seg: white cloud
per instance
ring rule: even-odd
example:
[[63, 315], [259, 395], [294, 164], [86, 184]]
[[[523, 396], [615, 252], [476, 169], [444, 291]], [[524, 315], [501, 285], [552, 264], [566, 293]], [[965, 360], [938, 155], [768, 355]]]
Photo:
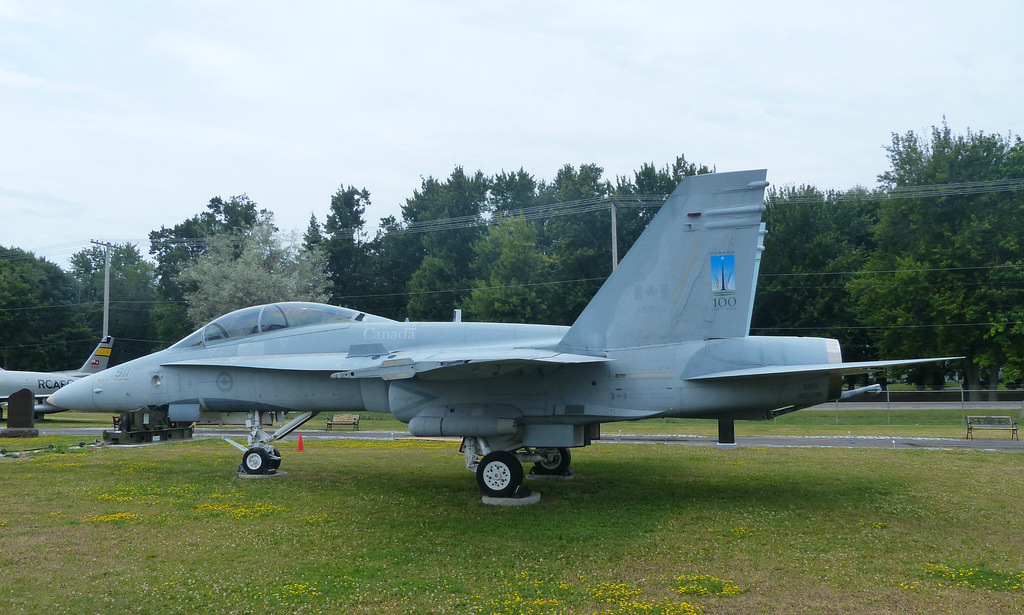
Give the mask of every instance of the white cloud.
[[247, 94], [244, 89], [262, 80], [263, 68], [254, 56], [238, 46], [219, 40], [213, 39], [202, 33], [182, 31], [160, 31], [148, 40], [147, 47], [153, 52], [179, 65], [189, 73], [202, 79], [204, 84], [219, 85], [222, 93], [243, 96]]
[[89, 87], [71, 83], [66, 83], [43, 78], [4, 68], [0, 65], [0, 88], [10, 88], [20, 90], [36, 91], [53, 94], [70, 93], [82, 93], [92, 91]]
[[872, 184], [885, 167], [890, 133], [924, 129], [947, 116], [953, 130], [1022, 131], [1019, 101], [1024, 98], [1024, 50], [1016, 42], [1024, 8], [1019, 2], [865, 2], [856, 4], [732, 1], [698, 4], [663, 1], [573, 3], [534, 0], [478, 2], [281, 3], [249, 0], [182, 1], [160, 4], [0, 1], [0, 167], [5, 168], [0, 245], [22, 242], [34, 218], [16, 212], [60, 211], [59, 220], [46, 228], [53, 244], [112, 235], [142, 237], [162, 224], [172, 225], [202, 210], [209, 197], [245, 193], [274, 212], [283, 228], [304, 228], [312, 210], [323, 219], [332, 193], [344, 182], [372, 192], [371, 222], [396, 210], [426, 176], [445, 177], [459, 164], [488, 173], [521, 168], [549, 180], [562, 164], [597, 163], [611, 176], [629, 174], [645, 161], [663, 165], [678, 155], [725, 170], [766, 166], [775, 183], [812, 183], [828, 189]]

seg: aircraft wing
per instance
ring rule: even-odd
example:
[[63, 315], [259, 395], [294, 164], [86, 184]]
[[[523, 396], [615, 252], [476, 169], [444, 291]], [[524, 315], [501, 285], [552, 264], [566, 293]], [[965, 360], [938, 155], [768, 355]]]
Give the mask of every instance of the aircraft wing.
[[165, 363], [166, 366], [228, 367], [269, 370], [330, 372], [332, 378], [378, 378], [393, 380], [410, 378], [418, 374], [430, 373], [429, 377], [443, 378], [490, 377], [518, 368], [532, 366], [552, 366], [612, 361], [608, 357], [585, 354], [568, 353], [551, 350], [524, 348], [464, 348], [458, 349], [403, 351], [371, 356], [347, 356], [335, 354], [272, 355], [194, 359]]
[[879, 371], [895, 366], [931, 363], [965, 358], [963, 357], [943, 357], [937, 358], [878, 361], [792, 365], [765, 366], [739, 369], [700, 375], [686, 378], [693, 381], [727, 379], [737, 379], [795, 374], [836, 373], [843, 375], [848, 375], [870, 373]]

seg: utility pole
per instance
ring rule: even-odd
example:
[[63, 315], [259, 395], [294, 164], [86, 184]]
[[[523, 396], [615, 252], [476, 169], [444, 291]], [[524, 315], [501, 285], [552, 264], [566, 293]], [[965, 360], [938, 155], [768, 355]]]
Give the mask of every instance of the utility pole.
[[610, 199], [611, 215], [611, 239], [612, 261], [612, 272], [616, 270], [618, 262], [617, 233], [617, 205], [615, 199]]
[[89, 240], [93, 244], [104, 246], [105, 250], [104, 292], [103, 327], [102, 337], [105, 339], [109, 334], [109, 297], [110, 275], [110, 251], [114, 244], [93, 240]]

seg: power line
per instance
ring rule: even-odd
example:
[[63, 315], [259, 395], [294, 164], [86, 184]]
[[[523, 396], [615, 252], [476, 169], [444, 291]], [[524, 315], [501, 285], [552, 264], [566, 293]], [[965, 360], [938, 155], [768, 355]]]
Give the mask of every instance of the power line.
[[[420, 233], [437, 232], [485, 226], [498, 223], [513, 217], [534, 220], [609, 210], [613, 203], [619, 208], [661, 207], [670, 194], [639, 194], [635, 195], [610, 195], [534, 206], [511, 210], [412, 222], [405, 226], [400, 225], [385, 228], [384, 233]], [[809, 195], [789, 196], [777, 193], [766, 196], [767, 202], [787, 205], [806, 204], [869, 202], [898, 199], [950, 197], [1024, 191], [1024, 177], [1000, 180], [896, 187], [891, 189], [864, 193], [831, 191]], [[0, 260], [26, 260], [34, 257], [32, 252], [39, 251], [49, 254], [74, 252], [89, 244], [85, 240], [48, 246], [22, 251], [0, 249]], [[205, 247], [210, 239], [204, 237], [150, 240], [152, 245], [183, 245], [191, 247]], [[361, 228], [337, 229], [339, 235], [354, 235], [365, 231]], [[149, 238], [120, 240], [118, 244], [143, 242]], [[241, 240], [243, 235], [227, 238]]]
[[1012, 192], [1024, 190], [1024, 178], [959, 183], [896, 187], [887, 193], [889, 198], [917, 198], [955, 196], [982, 194], [1001, 192]]
[[74, 344], [95, 343], [97, 338], [88, 338], [90, 339], [67, 340], [48, 342], [43, 342], [31, 344], [7, 344], [2, 347], [8, 350], [13, 349], [30, 348], [34, 348], [50, 346], [62, 346]]
[[1016, 321], [1003, 322], [965, 323], [948, 323], [901, 325], [852, 325], [848, 326], [836, 325], [831, 325], [811, 327], [776, 327], [772, 326], [762, 327], [752, 327], [750, 331], [813, 331], [836, 330], [884, 330], [907, 329], [932, 329], [999, 326], [1015, 326], [1023, 323]]
[[532, 220], [609, 210], [613, 202], [620, 207], [660, 207], [669, 196], [665, 194], [594, 197], [579, 200], [567, 201], [509, 210], [487, 217], [473, 215], [412, 222], [407, 226], [394, 229], [399, 232], [414, 233], [432, 232], [484, 226], [515, 218]]
[[[619, 208], [661, 207], [668, 198], [667, 194], [640, 194], [607, 196], [560, 202], [492, 213], [414, 222], [406, 226], [389, 227], [385, 232], [406, 233], [424, 233], [486, 226], [514, 217], [532, 220], [610, 210], [613, 204]], [[841, 192], [786, 197], [777, 194], [769, 195], [769, 202], [776, 200], [781, 204], [820, 204], [826, 202], [877, 202], [891, 199], [934, 198], [1024, 191], [1024, 178], [988, 181], [901, 187], [869, 193]], [[994, 270], [1004, 268], [1021, 269], [1021, 265], [1008, 264], [973, 267], [928, 268], [878, 271], [834, 272], [814, 272], [762, 274], [761, 278], [824, 276]], [[472, 292], [476, 288], [342, 296], [336, 299], [378, 298], [435, 294]], [[204, 247], [210, 240], [204, 237], [153, 240], [154, 245], [183, 245], [191, 247]], [[488, 287], [479, 287], [487, 289], [504, 289], [598, 281], [605, 278], [583, 279]], [[29, 251], [0, 249], [0, 261], [28, 260], [36, 257]], [[0, 312], [42, 309], [69, 309], [95, 305], [89, 304], [40, 306], [25, 308], [0, 308]], [[71, 251], [88, 244], [84, 242], [72, 242], [47, 247], [53, 251]], [[170, 303], [165, 301], [141, 302], [136, 303]], [[145, 240], [125, 240], [126, 244]], [[353, 234], [362, 229], [349, 229]]]
[[608, 276], [579, 279], [517, 284], [494, 286], [486, 286], [458, 289], [447, 289], [423, 291], [414, 291], [391, 293], [368, 294], [358, 295], [344, 295], [331, 298], [336, 300], [350, 299], [396, 297], [405, 296], [420, 296], [436, 294], [471, 292], [477, 290], [497, 290], [534, 287], [600, 281], [606, 280]]
[[[23, 248], [6, 249], [0, 246], [0, 261], [20, 261], [74, 254], [88, 248], [92, 243], [87, 240], [81, 240], [67, 243], [47, 245], [31, 248]], [[129, 244], [133, 245], [148, 240], [148, 238], [140, 239], [129, 239], [111, 240], [111, 243], [119, 246]], [[36, 256], [37, 252], [44, 255], [42, 257]]]
[[[373, 293], [354, 295], [341, 295], [333, 297], [334, 300], [421, 296], [436, 294], [447, 294], [469, 292], [476, 290], [497, 290], [592, 282], [603, 282], [608, 276], [505, 285], [417, 291], [409, 291], [386, 293]], [[773, 278], [800, 278], [816, 276], [850, 276], [864, 274], [887, 274], [970, 271], [982, 271], [1000, 269], [1024, 269], [1024, 265], [1008, 264], [1000, 265], [969, 267], [903, 269], [872, 271], [817, 272], [781, 273], [775, 274], [761, 273], [758, 279]], [[52, 309], [79, 309], [83, 308], [96, 309], [100, 304], [97, 300], [73, 304], [58, 304], [42, 306], [10, 307], [0, 308], [0, 312], [34, 311]], [[154, 299], [152, 300], [111, 300], [111, 306], [133, 305], [186, 304], [185, 300], [172, 300]], [[785, 289], [841, 289], [846, 287], [833, 285], [828, 286], [816, 285], [814, 286], [786, 286]], [[1009, 282], [996, 280], [990, 283], [982, 282], [966, 283], [972, 286], [1005, 285]], [[933, 286], [933, 284], [918, 284], [914, 286]], [[136, 311], [122, 308], [118, 308], [122, 311]]]
[[[760, 327], [752, 327], [750, 331], [774, 331], [778, 332], [819, 331], [882, 330], [911, 329], [934, 329], [1003, 326], [1016, 326], [1024, 323], [1016, 321], [1002, 322], [921, 324], [905, 325], [832, 325], [793, 327], [770, 326]], [[447, 294], [472, 291], [478, 288], [469, 288], [465, 289], [450, 289], [440, 290], [341, 296], [334, 299], [382, 298], [389, 297]], [[526, 284], [480, 287], [480, 289], [504, 289], [562, 284], [603, 281], [605, 277], [597, 277]], [[47, 342], [32, 344], [13, 344], [5, 347], [10, 349], [52, 346], [96, 341], [90, 338], [63, 342]], [[154, 340], [130, 338], [117, 338], [124, 342], [160, 343], [167, 344], [174, 343], [164, 340]], [[128, 303], [182, 303], [178, 301], [142, 301]], [[91, 304], [59, 306], [70, 308], [91, 306]], [[0, 311], [10, 311], [36, 308], [7, 308]], [[45, 309], [53, 306], [44, 306], [37, 309]]]
[[999, 269], [1005, 268], [1024, 269], [1024, 264], [1005, 264], [998, 265], [963, 267], [933, 268], [906, 269], [884, 270], [870, 270], [835, 272], [803, 272], [791, 273], [759, 274], [762, 278], [773, 277], [794, 277], [817, 276], [857, 275], [862, 274], [885, 274], [908, 273], [942, 272], [959, 271], [973, 271]]
[[[544, 219], [561, 216], [609, 210], [613, 203], [620, 208], [661, 207], [670, 195], [666, 194], [640, 194], [636, 195], [613, 195], [521, 208], [490, 216], [472, 215], [413, 222], [406, 226], [391, 227], [387, 232], [406, 233], [422, 233], [444, 231], [485, 226], [503, 221], [509, 218], [518, 217], [528, 220]], [[827, 200], [838, 203], [861, 202], [918, 198], [930, 198], [1024, 191], [1024, 178], [1016, 179], [900, 187], [871, 193], [839, 192], [830, 192], [826, 194], [790, 197], [772, 195], [767, 198], [769, 202], [777, 201], [781, 204], [821, 204]], [[358, 229], [345, 229], [354, 232]]]
[[831, 191], [824, 193], [794, 195], [790, 196], [777, 192], [771, 194], [766, 198], [769, 202], [783, 205], [798, 204], [821, 204], [825, 202], [844, 203], [878, 202], [888, 200], [950, 197], [1024, 191], [1024, 178], [1013, 179], [913, 186], [903, 186], [869, 192], [845, 192]]

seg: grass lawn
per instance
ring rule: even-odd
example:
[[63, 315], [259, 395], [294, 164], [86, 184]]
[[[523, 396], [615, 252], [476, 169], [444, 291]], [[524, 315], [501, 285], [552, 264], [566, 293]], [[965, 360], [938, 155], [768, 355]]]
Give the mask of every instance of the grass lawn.
[[[574, 454], [574, 481], [527, 483], [543, 495], [541, 503], [517, 509], [484, 506], [454, 442], [306, 440], [304, 453], [285, 442], [282, 478], [240, 479], [232, 472], [241, 455], [217, 439], [129, 448], [67, 448], [80, 438], [46, 437], [33, 442], [57, 445], [55, 451], [0, 461], [1, 612], [476, 613], [526, 614], [827, 613], [1018, 613], [1024, 610], [1024, 517], [1020, 516], [1024, 456], [1015, 453], [873, 449], [717, 448], [645, 444], [597, 444]], [[25, 448], [25, 441], [0, 440], [8, 449]]]

